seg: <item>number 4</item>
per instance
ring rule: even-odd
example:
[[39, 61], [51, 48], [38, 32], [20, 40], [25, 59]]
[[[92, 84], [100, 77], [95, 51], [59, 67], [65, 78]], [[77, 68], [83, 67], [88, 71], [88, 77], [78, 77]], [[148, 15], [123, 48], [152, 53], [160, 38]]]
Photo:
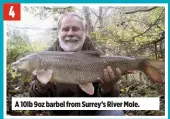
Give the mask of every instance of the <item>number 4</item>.
[[9, 16], [12, 16], [13, 19], [15, 17], [15, 13], [13, 9], [14, 6], [12, 6], [10, 7]]

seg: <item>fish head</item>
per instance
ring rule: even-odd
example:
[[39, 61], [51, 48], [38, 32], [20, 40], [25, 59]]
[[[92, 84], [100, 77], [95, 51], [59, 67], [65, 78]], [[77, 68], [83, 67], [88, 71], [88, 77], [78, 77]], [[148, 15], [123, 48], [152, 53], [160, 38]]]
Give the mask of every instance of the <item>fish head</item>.
[[24, 57], [11, 64], [12, 69], [16, 71], [15, 72], [19, 71], [20, 72], [33, 72], [39, 65], [39, 61], [40, 61], [38, 57], [34, 55], [31, 55]]

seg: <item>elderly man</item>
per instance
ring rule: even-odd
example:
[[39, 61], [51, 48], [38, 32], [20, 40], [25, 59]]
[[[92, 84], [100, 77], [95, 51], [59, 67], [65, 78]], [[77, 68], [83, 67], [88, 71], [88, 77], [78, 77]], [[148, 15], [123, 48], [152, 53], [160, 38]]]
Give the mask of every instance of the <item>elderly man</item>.
[[[119, 95], [119, 90], [116, 84], [120, 77], [121, 77], [121, 73], [120, 69], [116, 68], [115, 72], [112, 70], [110, 66], [109, 66], [105, 68], [107, 69], [103, 69], [103, 77], [100, 77], [100, 79], [99, 83], [95, 83], [93, 84], [95, 88], [95, 92], [93, 95], [89, 95], [82, 91], [81, 88], [76, 85], [72, 84], [62, 84], [49, 82], [48, 84], [42, 84], [37, 80], [36, 76], [33, 76], [33, 80], [29, 92], [31, 97], [84, 97], [118, 97]], [[52, 51], [68, 51], [66, 52], [72, 51], [74, 52], [84, 50], [95, 50], [95, 49], [90, 40], [87, 33], [87, 26], [85, 20], [79, 15], [75, 13], [67, 13], [61, 17], [58, 23], [58, 28], [59, 32], [58, 34], [58, 38], [54, 44], [47, 50]], [[101, 111], [101, 110], [96, 111], [96, 110], [92, 111], [76, 110], [58, 110], [54, 111], [55, 116], [56, 115], [97, 115], [110, 116], [108, 115], [116, 116], [120, 116], [124, 115], [122, 111], [111, 110], [109, 111], [105, 110]]]

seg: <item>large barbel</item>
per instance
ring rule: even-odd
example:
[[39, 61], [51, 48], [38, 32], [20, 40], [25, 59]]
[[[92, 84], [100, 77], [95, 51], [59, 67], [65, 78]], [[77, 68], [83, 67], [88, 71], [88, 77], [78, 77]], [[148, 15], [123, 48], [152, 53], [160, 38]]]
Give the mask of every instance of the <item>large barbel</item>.
[[132, 71], [137, 70], [139, 70], [145, 73], [153, 82], [162, 83], [163, 83], [159, 70], [164, 67], [164, 62], [159, 60], [140, 58], [133, 58], [122, 56], [101, 56], [99, 52], [93, 51], [89, 51], [71, 52], [49, 51], [42, 51], [44, 52], [35, 53], [22, 58], [15, 62], [11, 64], [12, 68], [19, 71], [24, 72], [29, 72], [37, 76], [38, 80], [42, 83], [45, 84], [49, 82], [50, 81], [54, 81], [60, 83], [71, 83], [80, 85], [81, 89], [87, 93], [92, 95], [94, 92], [94, 88], [92, 84], [92, 82], [96, 82], [102, 74], [104, 69], [108, 66], [110, 66], [114, 69], [119, 67], [122, 73], [123, 74], [127, 74]]

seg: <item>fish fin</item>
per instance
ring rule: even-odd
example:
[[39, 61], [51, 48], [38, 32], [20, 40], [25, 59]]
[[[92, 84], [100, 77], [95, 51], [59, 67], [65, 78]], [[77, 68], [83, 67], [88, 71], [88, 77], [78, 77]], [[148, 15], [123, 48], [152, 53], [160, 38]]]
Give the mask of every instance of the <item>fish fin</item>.
[[85, 84], [79, 84], [80, 88], [85, 92], [90, 95], [93, 95], [94, 93], [94, 87], [92, 83], [87, 83]]
[[161, 77], [161, 73], [158, 71], [164, 67], [164, 62], [163, 61], [155, 60], [147, 60], [144, 68], [144, 72], [148, 75], [153, 82], [160, 83], [164, 83], [164, 82]]
[[47, 84], [50, 80], [52, 76], [53, 71], [50, 69], [46, 70], [42, 69], [38, 70], [36, 72], [37, 79], [43, 84]]
[[159, 60], [155, 60], [151, 59], [149, 60], [147, 60], [146, 63], [152, 67], [158, 70], [159, 70], [165, 67], [165, 65], [164, 61]]
[[31, 73], [34, 75], [36, 75], [37, 68]]
[[98, 51], [88, 50], [86, 51], [78, 51], [82, 53], [83, 53], [94, 56], [101, 56], [102, 54], [102, 53]]

